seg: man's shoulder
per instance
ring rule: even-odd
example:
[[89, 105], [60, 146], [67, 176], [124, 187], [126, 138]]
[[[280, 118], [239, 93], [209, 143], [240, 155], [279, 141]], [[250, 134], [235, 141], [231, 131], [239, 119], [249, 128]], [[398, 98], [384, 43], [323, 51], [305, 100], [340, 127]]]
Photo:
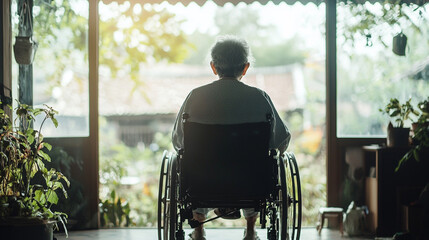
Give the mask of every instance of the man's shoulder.
[[210, 89], [219, 88], [236, 88], [243, 89], [251, 91], [256, 91], [261, 93], [266, 94], [263, 90], [253, 86], [247, 84], [241, 81], [233, 80], [216, 80], [212, 82], [195, 88], [194, 87], [193, 91], [197, 91]]

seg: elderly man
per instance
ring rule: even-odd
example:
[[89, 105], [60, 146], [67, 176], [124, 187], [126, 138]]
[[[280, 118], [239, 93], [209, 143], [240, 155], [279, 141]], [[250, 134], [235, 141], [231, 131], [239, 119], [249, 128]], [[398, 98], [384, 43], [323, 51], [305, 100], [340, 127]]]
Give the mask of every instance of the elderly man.
[[[288, 146], [290, 139], [290, 132], [280, 118], [268, 94], [257, 88], [246, 85], [241, 80], [248, 70], [250, 65], [249, 61], [250, 55], [250, 50], [246, 41], [230, 36], [226, 36], [218, 39], [211, 50], [211, 60], [210, 65], [213, 72], [219, 79], [209, 84], [197, 88], [191, 91], [183, 104], [177, 117], [172, 136], [173, 144], [176, 150], [178, 150], [183, 147], [183, 125], [181, 119], [183, 113], [189, 114], [189, 120], [193, 122], [216, 124], [233, 124], [265, 121], [268, 113], [274, 116], [272, 127], [272, 132], [270, 142], [270, 147], [278, 149], [283, 153]], [[251, 209], [243, 209], [243, 214], [247, 222], [247, 228], [244, 235], [244, 239], [259, 239], [256, 234], [255, 229], [255, 224], [258, 213]], [[205, 220], [207, 212], [211, 209], [196, 209], [193, 213], [194, 218], [200, 222]], [[193, 239], [205, 239], [205, 233], [202, 225], [194, 230], [190, 236]]]

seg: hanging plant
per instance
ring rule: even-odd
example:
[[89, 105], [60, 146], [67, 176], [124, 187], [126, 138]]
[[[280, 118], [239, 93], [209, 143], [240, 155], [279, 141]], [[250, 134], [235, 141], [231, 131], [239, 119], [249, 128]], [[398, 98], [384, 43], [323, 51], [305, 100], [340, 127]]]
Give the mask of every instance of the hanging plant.
[[[24, 1], [21, 8], [19, 12], [21, 28], [25, 26], [23, 25], [29, 26], [29, 32], [28, 36], [15, 36], [15, 43], [13, 47], [15, 59], [18, 64], [23, 65], [27, 65], [32, 64], [38, 47], [38, 43], [34, 40], [32, 36], [33, 30], [33, 26], [30, 6], [27, 1]], [[27, 25], [25, 20], [27, 18]]]
[[[401, 56], [405, 55], [406, 37], [402, 30], [413, 29], [418, 32], [422, 32], [422, 26], [413, 18], [412, 13], [417, 11], [423, 19], [426, 9], [424, 6], [424, 1], [414, 4], [406, 3], [402, 0], [389, 0], [384, 2], [383, 2], [378, 6], [369, 7], [364, 4], [347, 3], [344, 7], [348, 9], [349, 13], [354, 16], [355, 20], [353, 21], [348, 21], [344, 26], [344, 31], [343, 36], [353, 44], [359, 35], [365, 37], [367, 42], [369, 41], [373, 42], [377, 41], [387, 48], [391, 47], [394, 53]], [[373, 45], [366, 43], [368, 47]], [[389, 36], [393, 36], [393, 39]]]

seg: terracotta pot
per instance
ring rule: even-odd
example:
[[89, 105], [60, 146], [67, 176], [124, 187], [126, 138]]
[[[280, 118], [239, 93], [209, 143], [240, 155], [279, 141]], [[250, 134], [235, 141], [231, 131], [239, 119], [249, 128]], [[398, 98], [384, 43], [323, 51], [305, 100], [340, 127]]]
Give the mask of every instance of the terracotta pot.
[[32, 64], [36, 52], [38, 47], [38, 43], [37, 42], [33, 40], [31, 36], [16, 36], [16, 40], [13, 49], [14, 49], [14, 53], [15, 59], [17, 63], [23, 65], [27, 65]]
[[409, 146], [409, 138], [410, 128], [398, 128], [392, 127], [394, 128], [388, 128], [387, 137], [387, 146], [390, 147], [405, 147]]

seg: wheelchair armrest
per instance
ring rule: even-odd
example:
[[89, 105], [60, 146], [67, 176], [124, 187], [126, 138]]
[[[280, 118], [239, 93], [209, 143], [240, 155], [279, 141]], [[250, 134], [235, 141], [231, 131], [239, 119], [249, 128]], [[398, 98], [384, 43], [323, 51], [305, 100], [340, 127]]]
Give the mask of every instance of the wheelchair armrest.
[[269, 156], [273, 158], [277, 157], [279, 152], [278, 149], [270, 149], [269, 152]]
[[178, 148], [177, 154], [180, 155], [178, 156], [183, 155], [184, 151], [184, 150], [185, 149], [181, 148], [179, 150]]

